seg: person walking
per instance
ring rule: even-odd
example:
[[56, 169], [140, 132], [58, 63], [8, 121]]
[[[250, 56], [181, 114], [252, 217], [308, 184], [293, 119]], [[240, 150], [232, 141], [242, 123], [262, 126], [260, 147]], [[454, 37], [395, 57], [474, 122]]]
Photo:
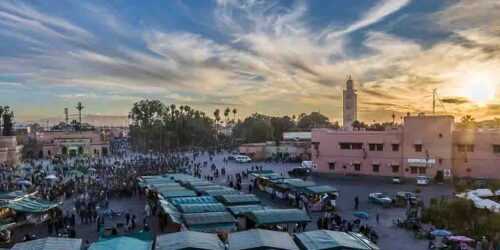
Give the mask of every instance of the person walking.
[[354, 199], [354, 206], [355, 210], [358, 210], [359, 208], [359, 198], [357, 195]]

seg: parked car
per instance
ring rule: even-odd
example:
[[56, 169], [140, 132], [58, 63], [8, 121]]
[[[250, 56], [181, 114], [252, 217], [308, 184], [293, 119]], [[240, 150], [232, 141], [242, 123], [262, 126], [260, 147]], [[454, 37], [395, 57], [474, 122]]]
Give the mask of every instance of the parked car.
[[252, 161], [253, 160], [249, 157], [245, 155], [238, 155], [236, 156], [235, 157], [235, 161], [239, 163], [247, 163]]
[[393, 201], [389, 196], [383, 193], [370, 193], [368, 198], [370, 202], [387, 207], [391, 206], [391, 205]]
[[392, 178], [392, 183], [395, 184], [402, 184], [403, 181], [402, 181], [401, 177], [397, 176], [393, 177]]
[[430, 182], [430, 178], [426, 176], [418, 176], [417, 175], [416, 180], [417, 185], [428, 185]]
[[401, 191], [403, 192], [397, 192], [394, 198], [393, 197], [394, 203], [395, 205], [399, 207], [404, 207], [409, 203], [413, 205], [418, 203], [418, 198], [416, 194], [411, 192]]
[[305, 177], [310, 176], [310, 175], [312, 171], [310, 168], [298, 167], [299, 168], [295, 168], [289, 171], [288, 172], [289, 175], [293, 177]]

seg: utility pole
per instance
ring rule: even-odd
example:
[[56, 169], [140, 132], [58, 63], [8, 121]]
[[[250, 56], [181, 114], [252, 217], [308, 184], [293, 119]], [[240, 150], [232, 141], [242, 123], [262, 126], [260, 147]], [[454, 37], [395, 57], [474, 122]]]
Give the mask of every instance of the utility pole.
[[433, 89], [433, 115], [435, 115], [436, 103], [437, 89]]

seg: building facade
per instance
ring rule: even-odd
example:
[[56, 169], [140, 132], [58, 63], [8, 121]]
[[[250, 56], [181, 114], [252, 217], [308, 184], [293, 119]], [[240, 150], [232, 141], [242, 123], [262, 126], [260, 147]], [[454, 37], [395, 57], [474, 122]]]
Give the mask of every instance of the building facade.
[[312, 159], [318, 167], [316, 171], [327, 173], [412, 177], [421, 176], [433, 177], [440, 174], [445, 178], [457, 177], [490, 178], [500, 179], [500, 131], [464, 130], [455, 129], [454, 118], [450, 116], [406, 116], [402, 125], [386, 131], [364, 131], [317, 129], [312, 130], [312, 144], [311, 151]]
[[17, 140], [15, 136], [0, 136], [0, 164], [4, 164], [10, 166], [14, 166], [20, 162], [22, 148], [23, 147], [17, 144]]
[[357, 120], [357, 95], [353, 85], [354, 85], [353, 81], [350, 75], [346, 83], [346, 88], [343, 92], [343, 126], [347, 128], [352, 127], [353, 122]]
[[49, 158], [58, 155], [67, 156], [69, 157], [85, 155], [96, 156], [105, 156], [109, 154], [110, 150], [109, 138], [99, 130], [90, 130], [86, 131], [44, 131], [36, 133], [36, 143], [41, 146], [41, 150], [37, 153], [39, 158]]

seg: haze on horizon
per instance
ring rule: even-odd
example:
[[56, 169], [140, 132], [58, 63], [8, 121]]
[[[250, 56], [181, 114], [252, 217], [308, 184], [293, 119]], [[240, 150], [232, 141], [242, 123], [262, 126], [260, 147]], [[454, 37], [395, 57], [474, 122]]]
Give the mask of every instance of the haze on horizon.
[[401, 115], [407, 112], [431, 112], [432, 90], [437, 89], [444, 107], [439, 106], [438, 111], [460, 117], [469, 113], [479, 120], [500, 116], [500, 3], [495, 0], [469, 1], [364, 0], [360, 1], [298, 1], [219, 0], [207, 1], [183, 0], [138, 2], [133, 0], [115, 1], [5, 1], [0, 2], [0, 105], [9, 105], [15, 110], [17, 121], [62, 116], [63, 107], [71, 108], [79, 101], [84, 102], [86, 114], [126, 115], [134, 102], [144, 98], [159, 99], [165, 103], [186, 104], [211, 113], [215, 108], [236, 107], [241, 117], [256, 112], [274, 115], [295, 114], [319, 110], [334, 120], [341, 120], [341, 92], [348, 74], [352, 76], [359, 94], [359, 116], [362, 121], [389, 121], [393, 113]]

